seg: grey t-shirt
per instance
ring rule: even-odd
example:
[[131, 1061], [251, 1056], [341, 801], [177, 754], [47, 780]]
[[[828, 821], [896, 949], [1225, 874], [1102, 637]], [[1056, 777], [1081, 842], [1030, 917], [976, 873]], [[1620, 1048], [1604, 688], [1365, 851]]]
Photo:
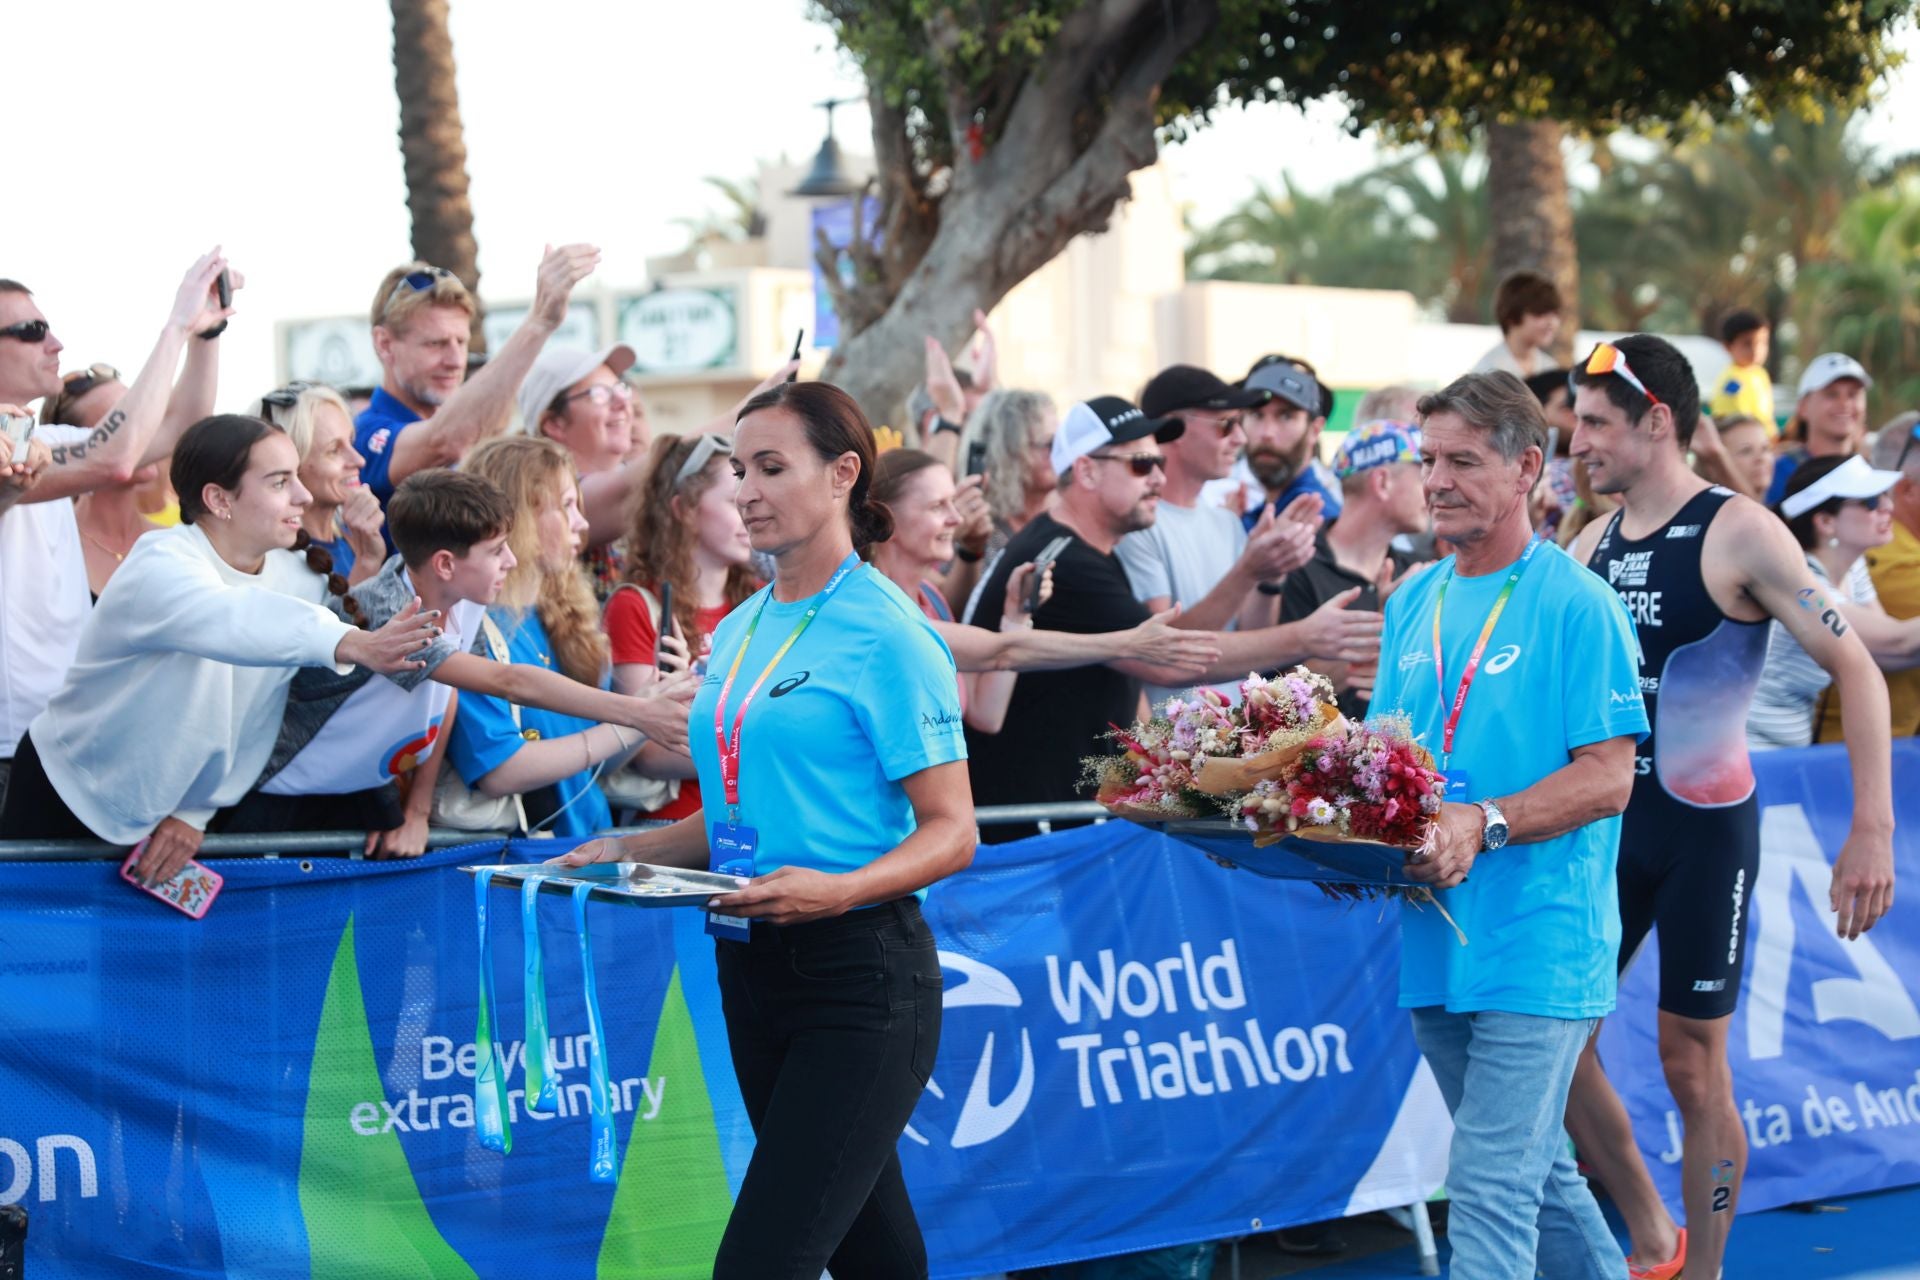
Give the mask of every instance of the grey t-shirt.
[[[1249, 536], [1236, 513], [1203, 501], [1194, 507], [1180, 507], [1162, 500], [1153, 526], [1124, 536], [1115, 550], [1138, 600], [1145, 601], [1164, 596], [1180, 606], [1191, 606], [1209, 594], [1234, 566], [1245, 547]], [[1156, 705], [1186, 690], [1182, 687], [1148, 685], [1145, 691], [1150, 702]], [[1214, 686], [1237, 702], [1238, 680]]]
[[[301, 668], [291, 685], [279, 735], [257, 787], [284, 794], [336, 794], [373, 787], [413, 767], [431, 751], [432, 733], [448, 702], [444, 690], [423, 691], [420, 698], [409, 697], [429, 680], [446, 659], [466, 647], [485, 655], [478, 624], [485, 607], [463, 601], [442, 624], [444, 633], [419, 655], [423, 666], [386, 675], [382, 685], [373, 684], [375, 672], [359, 665], [343, 676], [322, 668]], [[384, 625], [411, 601], [416, 592], [399, 555], [391, 557], [375, 576], [350, 589], [372, 629]], [[333, 596], [328, 603], [338, 616], [349, 620], [342, 599]], [[326, 736], [332, 743], [315, 741], [338, 715], [343, 719]], [[310, 754], [291, 775], [281, 776], [305, 751]]]

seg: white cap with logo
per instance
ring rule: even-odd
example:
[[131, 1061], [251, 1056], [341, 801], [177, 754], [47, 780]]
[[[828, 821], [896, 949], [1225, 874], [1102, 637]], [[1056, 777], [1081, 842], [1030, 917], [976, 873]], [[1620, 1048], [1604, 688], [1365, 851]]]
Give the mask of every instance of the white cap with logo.
[[1100, 396], [1073, 405], [1062, 418], [1051, 445], [1051, 461], [1055, 475], [1064, 474], [1076, 460], [1112, 443], [1124, 443], [1152, 436], [1161, 444], [1180, 438], [1185, 429], [1185, 422], [1177, 418], [1150, 418], [1130, 401], [1114, 396]]
[[1839, 380], [1849, 378], [1859, 381], [1864, 387], [1872, 388], [1873, 380], [1861, 364], [1851, 356], [1836, 352], [1828, 352], [1817, 356], [1807, 365], [1798, 385], [1797, 396], [1802, 397], [1826, 387]]

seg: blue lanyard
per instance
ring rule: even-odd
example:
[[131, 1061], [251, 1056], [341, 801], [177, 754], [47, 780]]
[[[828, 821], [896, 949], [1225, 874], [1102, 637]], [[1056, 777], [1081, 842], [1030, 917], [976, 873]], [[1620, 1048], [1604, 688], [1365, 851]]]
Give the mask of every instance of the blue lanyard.
[[483, 868], [475, 872], [476, 914], [478, 931], [480, 976], [478, 1001], [479, 1005], [475, 1041], [478, 1054], [475, 1076], [474, 1110], [476, 1131], [481, 1145], [486, 1149], [504, 1154], [511, 1151], [512, 1137], [507, 1115], [507, 1080], [495, 1050], [493, 1032], [495, 1001], [491, 943], [488, 926], [487, 898], [492, 878], [491, 870]]
[[600, 1009], [586, 909], [593, 885], [579, 883], [572, 890], [574, 915], [579, 941], [590, 1036], [590, 1063], [589, 1070], [591, 1137], [590, 1180], [599, 1183], [613, 1183], [617, 1180], [615, 1135], [610, 1103], [610, 1075], [607, 1058], [605, 1029]]
[[523, 1046], [525, 1066], [525, 1101], [529, 1110], [552, 1112], [557, 1109], [556, 1069], [549, 1028], [537, 905], [544, 876], [535, 875], [527, 877], [522, 886], [522, 907], [525, 990], [525, 1032]]

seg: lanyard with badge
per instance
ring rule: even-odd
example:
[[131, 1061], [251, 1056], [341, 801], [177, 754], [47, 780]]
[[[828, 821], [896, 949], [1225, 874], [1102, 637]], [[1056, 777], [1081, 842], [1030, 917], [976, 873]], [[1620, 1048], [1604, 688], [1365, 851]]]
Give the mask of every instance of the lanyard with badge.
[[[1466, 773], [1449, 770], [1455, 735], [1470, 688], [1478, 673], [1485, 650], [1503, 612], [1542, 540], [1535, 536], [1509, 574], [1489, 611], [1466, 663], [1443, 725], [1440, 769], [1448, 775], [1448, 790], [1464, 800], [1470, 789], [1472, 780]], [[1438, 587], [1433, 617], [1434, 664], [1440, 707], [1448, 708], [1442, 656], [1441, 619], [1445, 596], [1453, 575], [1452, 569]]]
[[[711, 857], [719, 873], [751, 876], [758, 841], [756, 829], [739, 825], [740, 807], [739, 781], [742, 737], [746, 713], [756, 694], [850, 573], [862, 566], [858, 555], [849, 555], [814, 599], [745, 694], [734, 715], [731, 737], [727, 732], [725, 710], [734, 683], [771, 594], [770, 588], [751, 618], [716, 701], [714, 728], [727, 815], [725, 821], [712, 824]], [[750, 935], [749, 919], [709, 913], [706, 931], [713, 936], [744, 942]]]

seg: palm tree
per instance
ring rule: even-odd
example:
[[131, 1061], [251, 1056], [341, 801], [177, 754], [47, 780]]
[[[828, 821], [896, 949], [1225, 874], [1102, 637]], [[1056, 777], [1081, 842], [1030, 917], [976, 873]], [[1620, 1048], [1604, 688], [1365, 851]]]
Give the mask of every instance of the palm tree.
[[681, 217], [673, 220], [687, 232], [690, 249], [718, 241], [738, 241], [763, 236], [766, 230], [766, 218], [760, 206], [760, 195], [757, 182], [753, 178], [737, 179], [709, 176], [703, 180], [724, 198], [726, 206], [720, 213], [708, 211], [694, 217]]
[[1278, 190], [1257, 182], [1254, 193], [1218, 222], [1206, 228], [1193, 229], [1187, 256], [1189, 274], [1198, 279], [1381, 288], [1414, 288], [1407, 278], [1412, 263], [1408, 245], [1395, 232], [1393, 213], [1361, 182], [1343, 184], [1322, 197], [1301, 191], [1290, 172], [1282, 172]]
[[1490, 214], [1485, 158], [1456, 149], [1420, 152], [1392, 162], [1357, 181], [1357, 185], [1394, 212], [1393, 232], [1409, 241], [1415, 266], [1409, 288], [1455, 323], [1484, 323], [1489, 311], [1493, 283]]
[[1873, 393], [1882, 414], [1909, 407], [1920, 398], [1920, 175], [1901, 175], [1892, 186], [1859, 196], [1837, 217], [1832, 234], [1833, 261], [1814, 265], [1802, 279], [1819, 304], [1814, 320], [1819, 348], [1847, 351], [1875, 374]]
[[[459, 110], [452, 42], [448, 24], [448, 0], [390, 0], [394, 21], [393, 63], [400, 110], [399, 136], [403, 155], [414, 257], [452, 271], [479, 298], [479, 275], [462, 124]], [[472, 326], [471, 351], [485, 352], [481, 313], [475, 313]]]

